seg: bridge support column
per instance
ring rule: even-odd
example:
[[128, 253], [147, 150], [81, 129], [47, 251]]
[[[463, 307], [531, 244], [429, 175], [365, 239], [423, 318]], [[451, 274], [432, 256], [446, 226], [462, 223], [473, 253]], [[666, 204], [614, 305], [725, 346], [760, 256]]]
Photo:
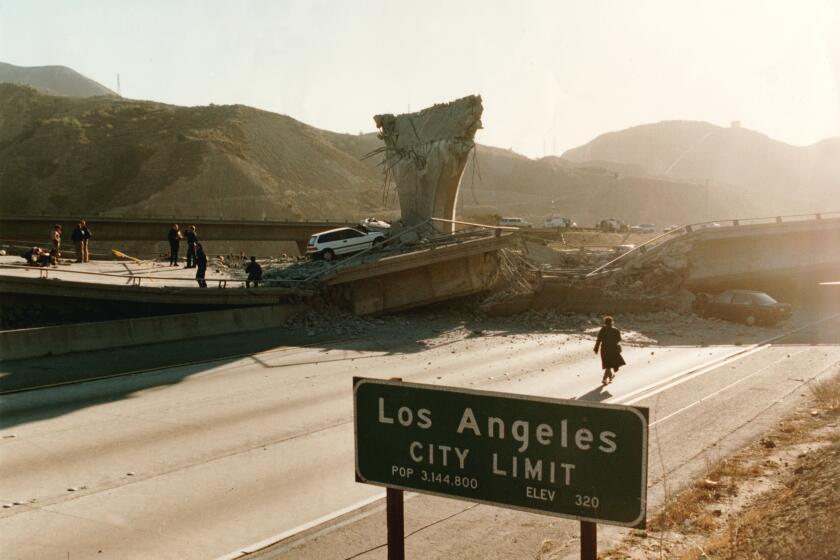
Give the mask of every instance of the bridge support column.
[[[390, 114], [376, 115], [374, 119], [380, 132], [379, 136], [385, 143], [385, 161], [386, 175], [394, 178], [400, 202], [403, 224], [407, 227], [417, 226], [433, 217], [453, 220], [460, 181], [470, 152], [474, 147], [474, 134], [481, 127], [482, 103], [480, 96], [469, 96], [449, 103], [436, 105], [418, 112], [394, 116]], [[429, 226], [443, 232], [452, 232], [454, 225], [436, 222]]]

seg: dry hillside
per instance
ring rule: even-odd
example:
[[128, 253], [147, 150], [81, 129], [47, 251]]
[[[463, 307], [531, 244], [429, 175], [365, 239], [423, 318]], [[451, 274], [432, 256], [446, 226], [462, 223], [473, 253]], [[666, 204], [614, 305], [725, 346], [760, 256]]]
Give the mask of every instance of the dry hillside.
[[67, 67], [57, 66], [22, 67], [0, 62], [0, 83], [12, 83], [24, 85], [29, 85], [52, 95], [59, 95], [83, 97], [110, 95], [117, 95], [113, 91]]
[[[381, 145], [375, 134], [351, 135], [319, 130], [285, 116], [242, 106], [182, 107], [115, 97], [87, 97], [51, 96], [29, 87], [0, 83], [0, 210], [4, 213], [44, 213], [79, 215], [170, 216], [243, 219], [354, 219], [373, 214], [392, 219], [398, 212], [395, 194], [385, 189], [379, 159], [363, 157]], [[661, 226], [712, 219], [787, 212], [790, 208], [773, 197], [758, 197], [737, 185], [721, 184], [708, 189], [702, 181], [687, 181], [648, 172], [652, 164], [637, 154], [623, 159], [613, 152], [599, 154], [595, 161], [577, 162], [555, 157], [533, 160], [508, 150], [478, 146], [466, 169], [461, 189], [458, 213], [462, 216], [517, 215], [539, 224], [549, 214], [561, 214], [587, 226], [613, 215], [630, 223], [652, 222]], [[662, 162], [673, 157], [673, 149], [667, 141], [662, 145]]]
[[696, 182], [703, 185], [709, 184], [710, 196], [715, 199], [734, 189], [760, 201], [764, 214], [810, 212], [831, 209], [840, 210], [835, 200], [840, 188], [840, 138], [827, 139], [810, 146], [798, 147], [779, 142], [757, 132], [738, 127], [724, 128], [703, 122], [683, 121], [653, 123], [601, 135], [586, 145], [567, 151], [563, 157], [574, 162], [607, 161], [636, 166], [651, 176], [660, 176], [675, 180]]
[[18, 213], [42, 212], [67, 214], [170, 215], [242, 218], [294, 219], [349, 216], [360, 209], [365, 213], [379, 211], [382, 197], [381, 179], [374, 168], [331, 143], [331, 135], [287, 117], [241, 106], [177, 107], [158, 103], [110, 98], [51, 97], [26, 87], [0, 84], [0, 207]]

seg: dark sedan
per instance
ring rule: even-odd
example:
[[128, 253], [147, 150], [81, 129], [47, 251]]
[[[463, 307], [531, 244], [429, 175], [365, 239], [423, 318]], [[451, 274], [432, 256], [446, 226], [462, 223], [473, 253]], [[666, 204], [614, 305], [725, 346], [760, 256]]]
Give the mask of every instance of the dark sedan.
[[713, 296], [705, 294], [699, 294], [695, 300], [695, 310], [700, 316], [715, 317], [728, 320], [744, 322], [749, 325], [759, 324], [774, 325], [783, 321], [790, 317], [792, 310], [789, 304], [780, 303], [766, 293], [746, 290], [729, 290]]

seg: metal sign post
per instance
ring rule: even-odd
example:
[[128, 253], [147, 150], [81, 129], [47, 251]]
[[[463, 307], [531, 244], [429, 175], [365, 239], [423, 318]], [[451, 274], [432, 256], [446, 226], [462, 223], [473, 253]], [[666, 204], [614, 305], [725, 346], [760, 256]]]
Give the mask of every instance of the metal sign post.
[[[397, 490], [409, 490], [584, 521], [581, 544], [595, 549], [595, 522], [642, 528], [646, 513], [648, 412], [646, 408], [498, 393], [367, 378], [354, 378], [354, 414], [357, 481]], [[389, 498], [389, 528], [398, 502]]]
[[405, 560], [404, 541], [404, 498], [402, 490], [387, 488], [386, 493], [387, 540], [388, 560]]
[[[388, 555], [388, 560], [405, 560], [404, 541], [404, 495], [402, 490], [391, 488], [386, 488], [386, 495], [387, 543]], [[401, 381], [401, 378], [391, 378], [392, 381]]]
[[580, 553], [581, 560], [597, 560], [597, 524], [587, 521], [580, 521], [580, 529], [581, 533], [580, 540], [581, 544], [580, 548], [581, 555]]

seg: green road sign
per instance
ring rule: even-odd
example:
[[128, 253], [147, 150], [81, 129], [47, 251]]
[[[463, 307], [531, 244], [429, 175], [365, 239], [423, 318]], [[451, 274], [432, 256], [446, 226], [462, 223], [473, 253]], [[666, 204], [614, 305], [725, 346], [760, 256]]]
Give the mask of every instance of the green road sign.
[[356, 481], [577, 519], [633, 527], [644, 527], [646, 511], [648, 410], [644, 408], [517, 395], [365, 378], [354, 378]]

